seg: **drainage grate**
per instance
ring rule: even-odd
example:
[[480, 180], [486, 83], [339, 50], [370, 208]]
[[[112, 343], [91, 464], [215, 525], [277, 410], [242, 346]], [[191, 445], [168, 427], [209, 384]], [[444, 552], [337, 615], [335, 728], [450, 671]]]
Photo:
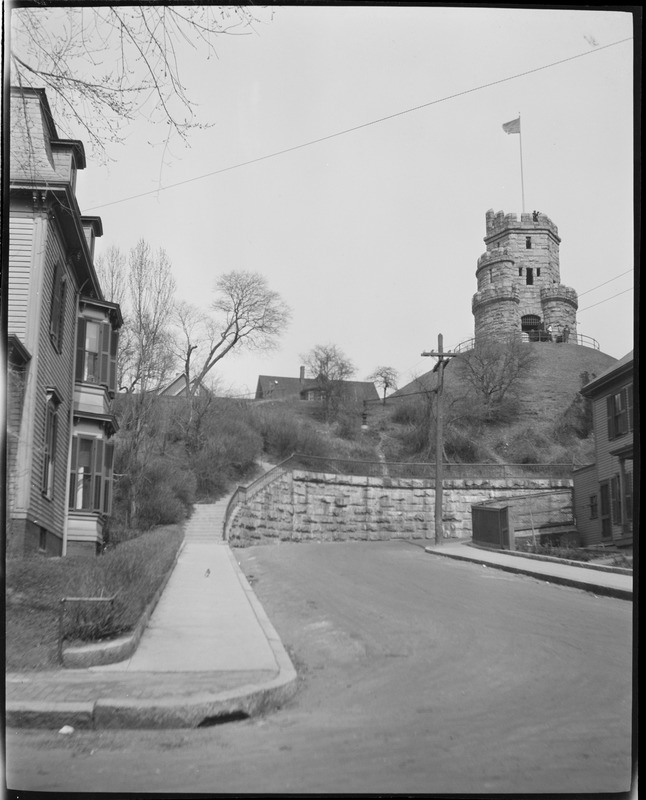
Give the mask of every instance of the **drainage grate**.
[[197, 727], [199, 728], [210, 727], [231, 722], [241, 721], [249, 718], [249, 714], [243, 711], [234, 711], [232, 712], [227, 712], [217, 715], [207, 717], [201, 721]]

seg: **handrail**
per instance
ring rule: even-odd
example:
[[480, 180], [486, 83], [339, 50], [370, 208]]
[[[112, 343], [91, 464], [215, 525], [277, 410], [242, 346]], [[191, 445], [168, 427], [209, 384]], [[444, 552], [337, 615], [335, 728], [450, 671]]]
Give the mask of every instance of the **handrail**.
[[225, 511], [224, 528], [224, 539], [228, 539], [228, 534], [229, 524], [237, 507], [252, 497], [263, 488], [285, 472], [285, 467], [295, 455], [293, 454], [276, 465], [246, 486], [240, 485], [235, 490], [228, 503]]
[[[570, 335], [569, 343], [560, 342], [557, 338], [555, 343], [562, 344], [572, 344], [590, 347], [600, 351], [600, 346], [597, 340], [592, 337], [582, 334], [578, 334]], [[548, 343], [552, 341], [547, 333], [543, 331], [531, 332], [536, 334], [535, 340], [530, 333], [524, 332], [520, 333], [520, 341], [524, 343]], [[461, 342], [448, 352], [459, 353], [467, 352], [475, 348], [476, 341], [475, 337]]]
[[[294, 453], [247, 486], [238, 486], [230, 499], [225, 512], [224, 531], [224, 540], [228, 539], [230, 527], [236, 510], [266, 486], [285, 473], [290, 468], [315, 473], [349, 474], [356, 477], [383, 477], [384, 466], [388, 469], [388, 478], [419, 479], [433, 480], [435, 476], [435, 464], [420, 462], [390, 462], [333, 458], [321, 456]], [[563, 464], [443, 464], [445, 480], [456, 479], [511, 479], [570, 478], [574, 468], [573, 463]]]

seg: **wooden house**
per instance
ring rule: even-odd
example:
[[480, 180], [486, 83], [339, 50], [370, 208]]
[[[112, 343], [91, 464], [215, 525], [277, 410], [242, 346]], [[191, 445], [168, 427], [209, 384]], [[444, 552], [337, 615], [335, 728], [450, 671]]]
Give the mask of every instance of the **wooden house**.
[[7, 296], [8, 370], [7, 393], [7, 555], [65, 555], [95, 553], [101, 548], [105, 520], [111, 509], [113, 474], [113, 436], [118, 426], [109, 406], [116, 389], [116, 360], [121, 314], [118, 305], [105, 301], [93, 264], [95, 238], [102, 235], [101, 218], [81, 215], [75, 195], [76, 175], [86, 164], [82, 142], [59, 138], [44, 89], [11, 89], [10, 130], [9, 241], [3, 245], [3, 262], [8, 268]]
[[582, 388], [580, 393], [591, 400], [595, 441], [595, 463], [574, 471], [574, 504], [577, 528], [584, 546], [599, 545], [619, 546], [633, 544], [634, 461], [633, 441], [634, 433], [633, 387], [634, 377], [634, 361], [632, 351]]
[[[291, 377], [262, 375], [258, 377], [255, 400], [298, 400], [320, 402], [324, 400], [324, 392], [321, 383], [317, 378], [305, 378], [305, 368], [301, 366], [299, 378]], [[373, 381], [358, 381], [345, 380], [335, 382], [335, 388], [343, 399], [350, 402], [379, 401], [379, 396]]]

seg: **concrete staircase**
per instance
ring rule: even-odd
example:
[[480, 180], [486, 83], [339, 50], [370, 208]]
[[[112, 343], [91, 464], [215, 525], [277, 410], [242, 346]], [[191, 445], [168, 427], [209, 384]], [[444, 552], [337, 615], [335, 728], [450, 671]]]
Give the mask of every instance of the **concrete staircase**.
[[229, 495], [211, 504], [195, 504], [193, 514], [187, 522], [185, 530], [185, 543], [205, 542], [226, 545], [223, 534], [226, 508], [229, 500]]

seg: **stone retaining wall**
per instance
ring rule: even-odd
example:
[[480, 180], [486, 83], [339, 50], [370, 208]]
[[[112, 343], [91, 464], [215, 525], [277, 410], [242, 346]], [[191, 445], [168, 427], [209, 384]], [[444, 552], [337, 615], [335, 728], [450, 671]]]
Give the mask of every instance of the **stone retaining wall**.
[[[240, 546], [285, 541], [325, 541], [415, 539], [434, 539], [434, 509], [435, 489], [433, 480], [376, 478], [301, 471], [286, 472], [252, 497], [238, 510], [229, 535], [230, 544]], [[444, 530], [447, 537], [463, 539], [471, 537], [471, 505], [486, 501], [558, 489], [571, 488], [571, 480], [542, 478], [509, 480], [473, 478], [445, 481], [443, 499]]]

